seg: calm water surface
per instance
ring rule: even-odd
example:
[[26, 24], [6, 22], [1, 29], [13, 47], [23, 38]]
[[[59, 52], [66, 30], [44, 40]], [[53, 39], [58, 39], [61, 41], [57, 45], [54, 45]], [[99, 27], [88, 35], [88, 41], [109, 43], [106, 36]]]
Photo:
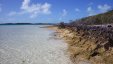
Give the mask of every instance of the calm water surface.
[[60, 40], [53, 39], [52, 36], [53, 31], [43, 28], [38, 28], [43, 26], [31, 25], [3, 25], [5, 26], [0, 26], [0, 64], [71, 64], [70, 59], [69, 61], [69, 57], [66, 50], [67, 49], [67, 45]]

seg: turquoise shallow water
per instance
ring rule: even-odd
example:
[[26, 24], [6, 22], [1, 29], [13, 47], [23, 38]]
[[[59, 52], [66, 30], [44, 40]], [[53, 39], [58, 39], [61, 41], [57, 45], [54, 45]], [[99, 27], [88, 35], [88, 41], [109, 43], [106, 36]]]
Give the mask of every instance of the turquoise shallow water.
[[48, 30], [50, 29], [42, 28], [38, 28], [43, 26], [33, 25], [3, 25], [1, 26], [0, 27], [0, 64], [71, 64], [71, 60], [70, 62], [69, 57], [66, 50], [67, 49], [67, 45], [61, 40], [50, 38], [53, 36], [51, 34], [55, 31]]

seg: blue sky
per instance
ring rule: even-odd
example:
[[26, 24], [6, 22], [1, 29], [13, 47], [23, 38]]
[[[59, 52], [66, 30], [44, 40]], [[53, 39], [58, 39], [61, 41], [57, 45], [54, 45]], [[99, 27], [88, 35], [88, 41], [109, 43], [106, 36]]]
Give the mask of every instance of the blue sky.
[[88, 16], [94, 15], [96, 14], [103, 13], [109, 10], [113, 9], [113, 0], [0, 0], [0, 23], [4, 23], [15, 22], [13, 23], [22, 22], [29, 22], [33, 23], [42, 22], [49, 22], [56, 23], [62, 21], [69, 22], [69, 20], [73, 20]]

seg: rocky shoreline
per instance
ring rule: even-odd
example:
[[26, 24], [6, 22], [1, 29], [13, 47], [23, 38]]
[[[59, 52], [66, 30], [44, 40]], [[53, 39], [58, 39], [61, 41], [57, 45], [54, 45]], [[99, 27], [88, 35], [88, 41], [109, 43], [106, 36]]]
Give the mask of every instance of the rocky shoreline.
[[70, 54], [70, 58], [74, 64], [112, 64], [113, 62], [113, 49], [112, 45], [113, 43], [112, 39], [111, 39], [113, 35], [112, 32], [104, 32], [104, 30], [102, 31], [97, 30], [99, 29], [95, 30], [84, 30], [80, 28], [79, 30], [77, 27], [73, 29], [72, 27], [70, 28], [71, 27], [61, 28], [60, 29], [57, 27], [52, 27], [50, 28], [56, 30], [55, 35], [57, 37], [59, 37], [65, 40], [68, 45], [68, 50]]

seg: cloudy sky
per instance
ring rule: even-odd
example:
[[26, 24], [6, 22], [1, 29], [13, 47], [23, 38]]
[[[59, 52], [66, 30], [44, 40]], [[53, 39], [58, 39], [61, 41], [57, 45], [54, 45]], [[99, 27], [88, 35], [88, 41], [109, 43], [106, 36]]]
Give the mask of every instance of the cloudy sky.
[[0, 23], [5, 23], [14, 22], [18, 23], [16, 22], [29, 22], [33, 23], [42, 22], [49, 22], [56, 23], [62, 21], [68, 22], [69, 20], [73, 20], [84, 17], [93, 15], [106, 12], [107, 11], [113, 9], [113, 0], [0, 0]]

